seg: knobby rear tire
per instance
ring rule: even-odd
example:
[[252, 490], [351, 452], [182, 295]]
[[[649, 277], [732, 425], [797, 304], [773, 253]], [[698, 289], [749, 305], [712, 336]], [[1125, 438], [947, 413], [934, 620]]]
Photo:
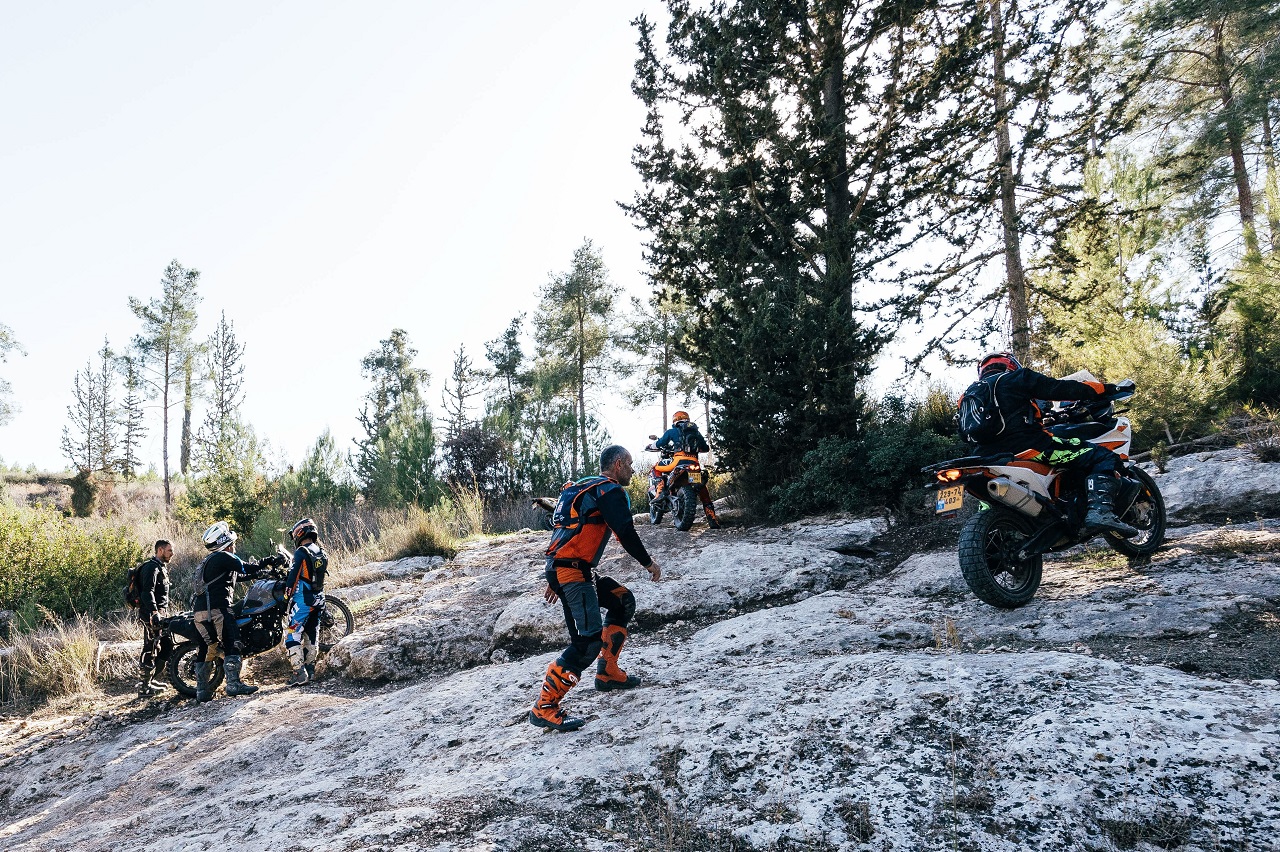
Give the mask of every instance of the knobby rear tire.
[[1125, 471], [1125, 476], [1137, 480], [1142, 488], [1134, 502], [1126, 512], [1120, 516], [1123, 521], [1139, 530], [1140, 535], [1130, 540], [1111, 532], [1105, 533], [1105, 537], [1114, 551], [1131, 558], [1139, 558], [1151, 555], [1163, 544], [1167, 520], [1165, 505], [1159, 488], [1151, 476], [1137, 467]]
[[1041, 555], [1019, 561], [1015, 558], [1017, 549], [1032, 534], [1033, 524], [1019, 515], [996, 508], [991, 508], [978, 513], [966, 523], [960, 534], [958, 549], [960, 566], [967, 584], [979, 599], [997, 608], [1014, 609], [1023, 606], [1033, 598], [1041, 582], [1043, 563]]
[[680, 488], [676, 495], [675, 504], [675, 528], [679, 531], [687, 531], [692, 527], [695, 517], [696, 509], [699, 503], [696, 489], [691, 485], [685, 485]]
[[[170, 655], [166, 668], [167, 677], [170, 683], [179, 694], [193, 698], [196, 693], [196, 678], [193, 665], [197, 660], [200, 648], [198, 644], [192, 641], [185, 641], [176, 645]], [[214, 671], [210, 681], [210, 690], [214, 691], [221, 685], [225, 676], [222, 657], [214, 661]]]
[[349, 607], [342, 599], [326, 595], [324, 616], [322, 615], [318, 633], [320, 651], [327, 652], [342, 638], [352, 633], [354, 629], [354, 617]]

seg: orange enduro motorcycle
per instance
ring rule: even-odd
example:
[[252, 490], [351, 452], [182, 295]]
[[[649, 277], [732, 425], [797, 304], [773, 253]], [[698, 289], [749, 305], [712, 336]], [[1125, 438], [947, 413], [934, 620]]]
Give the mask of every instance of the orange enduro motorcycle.
[[700, 504], [699, 489], [705, 483], [708, 472], [699, 462], [697, 454], [678, 451], [673, 453], [656, 447], [657, 435], [650, 435], [651, 443], [644, 448], [646, 452], [658, 452], [662, 455], [649, 474], [648, 490], [650, 523], [655, 526], [661, 523], [666, 513], [671, 511], [675, 528], [680, 531], [688, 531], [692, 526], [697, 508]]
[[[1029, 461], [1030, 451], [1017, 455], [972, 456], [948, 460], [922, 469], [933, 476], [938, 493], [935, 508], [939, 516], [955, 516], [966, 493], [979, 500], [980, 510], [963, 526], [958, 543], [959, 563], [967, 584], [978, 598], [998, 608], [1015, 609], [1031, 601], [1042, 579], [1043, 554], [1075, 546], [1095, 536], [1083, 532], [1087, 503], [1084, 474]], [[1113, 550], [1130, 557], [1146, 557], [1163, 543], [1166, 521], [1165, 505], [1158, 486], [1148, 474], [1129, 461], [1132, 426], [1113, 405], [1132, 396], [1136, 388], [1131, 380], [1118, 384], [1116, 393], [1098, 399], [1055, 406], [1046, 413], [1044, 422], [1057, 437], [1084, 439], [1119, 454], [1121, 482], [1114, 501], [1114, 513], [1140, 533], [1128, 540], [1112, 532], [1102, 533]]]

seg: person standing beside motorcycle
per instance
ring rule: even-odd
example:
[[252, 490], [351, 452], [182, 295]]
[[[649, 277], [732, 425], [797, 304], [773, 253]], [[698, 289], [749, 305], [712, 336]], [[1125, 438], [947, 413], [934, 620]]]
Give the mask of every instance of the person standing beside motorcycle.
[[173, 547], [169, 541], [162, 539], [155, 542], [153, 556], [138, 567], [138, 617], [144, 631], [139, 662], [141, 677], [139, 695], [145, 697], [165, 691], [165, 686], [153, 680], [156, 670], [164, 667], [174, 647], [171, 635], [163, 629], [162, 620], [167, 614], [170, 586], [167, 566], [173, 556]]
[[238, 536], [224, 520], [210, 526], [202, 537], [209, 554], [197, 569], [193, 580], [196, 590], [193, 607], [194, 623], [200, 644], [195, 670], [197, 682], [197, 701], [205, 702], [214, 698], [210, 686], [214, 663], [220, 652], [224, 655], [227, 696], [250, 695], [258, 690], [257, 686], [243, 683], [241, 679], [243, 647], [232, 603], [235, 585], [242, 574], [246, 574], [245, 565], [235, 552]]
[[314, 665], [318, 655], [318, 638], [319, 622], [325, 607], [324, 584], [327, 567], [327, 557], [318, 541], [318, 530], [312, 518], [305, 518], [296, 523], [290, 532], [296, 547], [291, 568], [286, 579], [286, 594], [290, 602], [288, 631], [285, 640], [286, 651], [295, 669], [295, 674], [288, 685], [301, 686], [314, 678]]
[[1135, 537], [1139, 532], [1114, 514], [1114, 500], [1119, 485], [1118, 470], [1119, 456], [1105, 448], [1080, 439], [1055, 436], [1042, 424], [1042, 412], [1036, 400], [1091, 400], [1116, 391], [1115, 386], [1091, 381], [1082, 382], [1066, 379], [1057, 379], [1023, 367], [1013, 353], [1002, 352], [985, 355], [978, 365], [979, 381], [991, 385], [991, 394], [1004, 428], [996, 438], [977, 446], [980, 455], [1011, 453], [1022, 459], [1085, 473], [1088, 505], [1084, 529], [1086, 533], [1110, 531], [1125, 537]]
[[[663, 454], [685, 453], [697, 457], [699, 453], [710, 452], [710, 447], [695, 424], [691, 422], [687, 412], [680, 410], [674, 414], [671, 428], [655, 441], [654, 446]], [[711, 529], [719, 529], [720, 525], [717, 517], [705, 482], [698, 482], [698, 495], [707, 517], [708, 525]], [[665, 475], [670, 468], [664, 469], [661, 464], [654, 469]]]
[[[532, 725], [568, 732], [581, 728], [585, 720], [568, 717], [559, 702], [578, 681], [583, 671], [599, 656], [595, 681], [596, 690], [630, 689], [639, 686], [640, 678], [629, 675], [618, 666], [618, 657], [628, 637], [628, 625], [635, 612], [635, 595], [610, 577], [592, 577], [613, 532], [626, 551], [648, 571], [653, 581], [659, 581], [662, 571], [648, 553], [635, 528], [625, 488], [633, 479], [632, 456], [623, 446], [607, 446], [600, 458], [601, 475], [569, 484], [562, 493], [553, 516], [554, 529], [546, 554], [546, 602], [561, 602], [571, 642], [547, 669], [540, 693], [527, 717]], [[602, 607], [608, 612], [602, 625], [600, 611]]]

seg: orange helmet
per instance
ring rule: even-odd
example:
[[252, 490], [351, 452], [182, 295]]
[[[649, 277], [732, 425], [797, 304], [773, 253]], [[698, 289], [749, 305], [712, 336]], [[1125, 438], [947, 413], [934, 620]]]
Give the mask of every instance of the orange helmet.
[[690, 419], [689, 414], [682, 410], [678, 410], [673, 416], [672, 425], [682, 421], [689, 421]]
[[979, 362], [978, 371], [980, 378], [989, 373], [1018, 370], [1023, 366], [1011, 352], [997, 352], [985, 355]]

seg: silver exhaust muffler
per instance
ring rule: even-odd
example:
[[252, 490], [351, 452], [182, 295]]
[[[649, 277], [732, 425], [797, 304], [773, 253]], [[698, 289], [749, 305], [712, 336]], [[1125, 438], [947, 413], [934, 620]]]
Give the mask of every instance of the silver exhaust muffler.
[[1034, 492], [1006, 477], [998, 477], [987, 481], [986, 485], [988, 494], [994, 501], [1031, 517], [1037, 517], [1044, 508]]

